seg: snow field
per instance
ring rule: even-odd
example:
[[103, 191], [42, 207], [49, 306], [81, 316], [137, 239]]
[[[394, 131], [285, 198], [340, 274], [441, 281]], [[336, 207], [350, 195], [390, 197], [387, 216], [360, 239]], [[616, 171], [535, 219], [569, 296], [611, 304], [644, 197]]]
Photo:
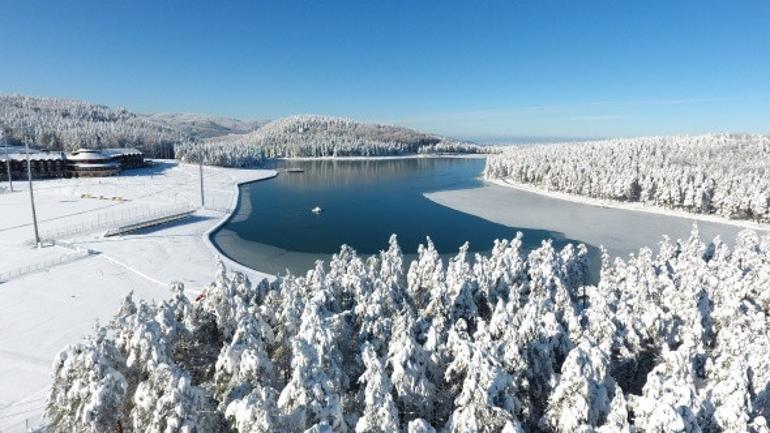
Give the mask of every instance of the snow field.
[[[234, 202], [238, 183], [260, 179], [274, 175], [273, 170], [242, 170], [205, 167], [206, 200], [215, 210], [199, 210], [191, 217], [181, 221], [114, 238], [102, 238], [100, 231], [74, 234], [66, 240], [74, 246], [93, 250], [95, 254], [0, 283], [0, 368], [0, 429], [3, 433], [23, 431], [26, 419], [34, 425], [40, 422], [45, 393], [50, 382], [50, 364], [54, 356], [63, 346], [77, 340], [87, 333], [97, 318], [103, 322], [109, 319], [125, 295], [131, 290], [138, 299], [162, 299], [168, 296], [168, 284], [172, 281], [184, 282], [192, 297], [206, 284], [215, 268], [217, 254], [208, 241], [207, 232], [226, 216], [221, 210], [230, 209]], [[177, 205], [197, 206], [199, 202], [198, 166], [158, 160], [154, 166], [125, 172], [122, 176], [108, 178], [35, 180], [35, 195], [41, 234], [117, 215], [129, 215]], [[72, 252], [62, 246], [33, 248], [30, 242], [33, 237], [27, 183], [18, 181], [13, 183], [16, 192], [0, 194], [0, 273], [49, 260]], [[122, 202], [110, 200], [116, 195], [126, 200]], [[254, 279], [265, 275], [251, 272]]]

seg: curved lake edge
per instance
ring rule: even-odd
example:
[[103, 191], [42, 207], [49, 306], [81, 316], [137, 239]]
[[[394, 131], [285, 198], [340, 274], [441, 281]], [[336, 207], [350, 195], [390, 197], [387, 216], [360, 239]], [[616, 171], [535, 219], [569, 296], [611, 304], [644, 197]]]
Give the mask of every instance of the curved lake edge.
[[255, 275], [253, 273], [263, 274], [267, 274], [271, 279], [277, 277], [269, 273], [256, 269], [241, 263], [228, 255], [216, 242], [214, 238], [218, 232], [230, 222], [237, 214], [240, 206], [242, 187], [247, 185], [270, 180], [276, 178], [279, 174], [278, 170], [273, 170], [272, 174], [262, 178], [249, 180], [241, 182], [236, 182], [233, 187], [234, 191], [229, 211], [213, 226], [206, 231], [202, 236], [204, 241], [208, 248], [213, 251], [218, 258], [231, 270], [235, 270], [247, 274]]

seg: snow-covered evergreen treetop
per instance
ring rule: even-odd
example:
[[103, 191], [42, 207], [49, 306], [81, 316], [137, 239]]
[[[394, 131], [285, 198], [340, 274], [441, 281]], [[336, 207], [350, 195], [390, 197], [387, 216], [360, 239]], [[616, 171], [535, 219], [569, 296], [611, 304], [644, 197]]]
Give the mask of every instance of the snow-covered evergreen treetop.
[[464, 432], [767, 432], [766, 420], [770, 412], [770, 235], [761, 238], [749, 230], [740, 234], [732, 250], [717, 238], [704, 244], [695, 229], [689, 239], [673, 242], [664, 237], [656, 254], [646, 247], [625, 261], [604, 259], [598, 285], [586, 285], [586, 248], [568, 246], [557, 252], [549, 241], [527, 255], [521, 251], [521, 237], [495, 243], [491, 256], [478, 256], [470, 264], [465, 245], [456, 257], [443, 264], [430, 241], [419, 249], [419, 258], [406, 266], [394, 236], [381, 254], [363, 260], [345, 245], [326, 267], [321, 263], [301, 277], [287, 276], [254, 285], [240, 273], [228, 274], [221, 262], [215, 280], [194, 302], [186, 297], [181, 284], [172, 284], [172, 298], [159, 303], [135, 302], [129, 294], [109, 326], [97, 327], [94, 336], [63, 350], [54, 360], [47, 412], [51, 432]]
[[456, 141], [416, 131], [411, 129], [389, 125], [362, 123], [348, 119], [311, 115], [298, 115], [275, 120], [250, 133], [229, 135], [210, 139], [202, 143], [182, 143], [176, 147], [177, 157], [184, 161], [197, 161], [202, 157], [210, 164], [226, 166], [247, 166], [263, 159], [279, 158], [347, 156], [386, 156], [425, 153], [485, 153], [491, 149], [474, 144]]
[[503, 179], [522, 184], [529, 184], [543, 189], [603, 199], [637, 202], [707, 214], [717, 214], [728, 218], [770, 222], [770, 136], [716, 134], [718, 135], [654, 137], [546, 145], [512, 147], [501, 154], [488, 158], [484, 176], [491, 179]]

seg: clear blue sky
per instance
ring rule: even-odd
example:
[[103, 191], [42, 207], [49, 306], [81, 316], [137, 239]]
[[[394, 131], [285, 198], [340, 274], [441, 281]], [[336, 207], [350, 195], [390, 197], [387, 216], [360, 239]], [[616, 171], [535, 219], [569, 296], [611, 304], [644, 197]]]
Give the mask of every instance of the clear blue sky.
[[296, 113], [316, 113], [401, 124], [435, 132], [468, 137], [522, 136], [579, 137], [731, 131], [770, 133], [770, 1], [480, 1], [241, 1], [0, 1], [0, 92], [77, 98], [142, 112], [169, 111], [200, 112], [239, 117], [268, 119]]

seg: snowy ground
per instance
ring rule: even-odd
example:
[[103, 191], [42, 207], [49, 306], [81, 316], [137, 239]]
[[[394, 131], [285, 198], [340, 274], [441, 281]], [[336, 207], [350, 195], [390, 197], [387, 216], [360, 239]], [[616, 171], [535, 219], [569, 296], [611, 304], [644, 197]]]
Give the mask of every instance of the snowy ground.
[[[207, 209], [177, 222], [123, 236], [102, 238], [99, 231], [67, 236], [68, 246], [32, 247], [33, 230], [30, 221], [29, 195], [24, 182], [14, 182], [15, 193], [0, 193], [0, 276], [29, 266], [73, 255], [73, 248], [88, 248], [93, 254], [68, 260], [50, 268], [14, 277], [0, 284], [0, 433], [24, 431], [27, 420], [32, 426], [39, 423], [46, 396], [51, 361], [57, 352], [67, 345], [78, 341], [87, 333], [97, 318], [103, 322], [109, 320], [126, 294], [133, 289], [136, 298], [159, 299], [166, 298], [169, 281], [182, 281], [192, 295], [212, 280], [215, 270], [215, 250], [208, 240], [207, 233], [220, 223], [234, 204], [238, 183], [266, 178], [276, 174], [271, 170], [243, 170], [205, 167], [205, 177]], [[107, 178], [44, 180], [35, 183], [35, 195], [41, 233], [49, 233], [91, 222], [102, 222], [129, 215], [138, 215], [160, 209], [200, 205], [198, 167], [166, 161], [149, 168], [129, 171], [123, 176]], [[240, 267], [255, 280], [266, 276]], [[112, 200], [120, 196], [124, 201]]]
[[522, 188], [496, 182], [485, 182], [485, 187], [438, 192], [426, 194], [427, 198], [442, 205], [498, 223], [516, 227], [548, 230], [562, 233], [565, 237], [582, 241], [597, 246], [603, 245], [612, 256], [626, 257], [631, 253], [636, 253], [640, 247], [647, 246], [655, 250], [664, 233], [674, 239], [687, 237], [691, 230], [693, 222], [697, 222], [700, 231], [704, 239], [710, 239], [718, 235], [731, 246], [738, 232], [748, 227], [759, 232], [770, 231], [770, 226], [744, 222], [728, 222], [715, 217], [696, 215], [651, 207], [619, 204], [612, 205], [594, 200]]

